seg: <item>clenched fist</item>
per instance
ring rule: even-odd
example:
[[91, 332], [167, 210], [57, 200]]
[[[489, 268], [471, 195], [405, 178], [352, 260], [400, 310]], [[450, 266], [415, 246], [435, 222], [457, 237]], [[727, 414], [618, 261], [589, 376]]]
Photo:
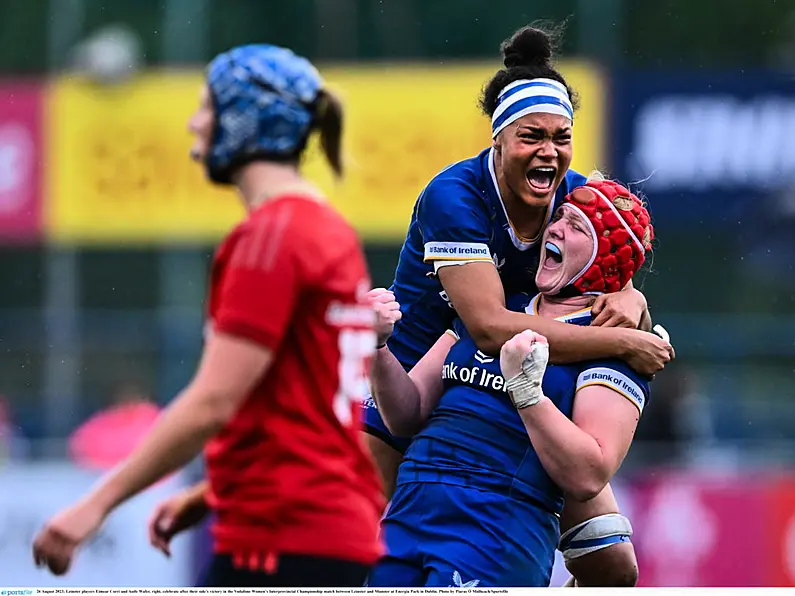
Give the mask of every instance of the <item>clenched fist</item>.
[[394, 293], [384, 288], [375, 288], [367, 293], [366, 297], [372, 305], [376, 314], [375, 330], [377, 337], [377, 346], [383, 346], [391, 335], [393, 331], [395, 323], [401, 319], [402, 315], [399, 304], [395, 299]]
[[528, 330], [516, 335], [503, 345], [500, 354], [500, 362], [501, 370], [506, 381], [506, 388], [517, 409], [523, 409], [537, 403], [544, 397], [541, 386], [549, 357], [549, 345], [545, 337], [532, 331]]
[[77, 551], [100, 527], [107, 514], [104, 510], [91, 500], [84, 500], [58, 513], [47, 522], [35, 538], [33, 545], [33, 556], [35, 564], [39, 567], [47, 567], [54, 575], [64, 575], [69, 569]]

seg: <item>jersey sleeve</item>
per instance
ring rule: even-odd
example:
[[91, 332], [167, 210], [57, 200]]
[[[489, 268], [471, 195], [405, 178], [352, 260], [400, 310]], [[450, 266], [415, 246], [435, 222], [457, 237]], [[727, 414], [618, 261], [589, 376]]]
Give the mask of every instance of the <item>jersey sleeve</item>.
[[447, 265], [492, 260], [489, 244], [491, 240], [491, 222], [486, 205], [475, 189], [463, 181], [450, 178], [436, 178], [426, 187], [420, 197], [417, 210], [417, 221], [422, 234], [424, 246], [424, 261], [434, 263], [435, 269]]
[[565, 179], [566, 195], [575, 189], [587, 183], [587, 177], [571, 169], [566, 172]]
[[373, 398], [369, 395], [362, 403], [362, 424], [364, 432], [376, 437], [393, 449], [402, 454], [406, 452], [411, 441], [411, 438], [400, 437], [396, 437], [389, 431], [384, 422]]
[[261, 218], [243, 231], [232, 250], [219, 290], [218, 309], [214, 319], [214, 331], [248, 339], [272, 350], [277, 349], [288, 327], [300, 289], [301, 279], [301, 269], [293, 236], [290, 232], [294, 217], [291, 211], [283, 210], [271, 218]]
[[623, 396], [635, 405], [641, 414], [650, 399], [650, 380], [637, 373], [623, 361], [615, 359], [610, 360], [590, 361], [582, 367], [576, 383], [576, 391], [588, 386], [599, 385], [610, 388]]

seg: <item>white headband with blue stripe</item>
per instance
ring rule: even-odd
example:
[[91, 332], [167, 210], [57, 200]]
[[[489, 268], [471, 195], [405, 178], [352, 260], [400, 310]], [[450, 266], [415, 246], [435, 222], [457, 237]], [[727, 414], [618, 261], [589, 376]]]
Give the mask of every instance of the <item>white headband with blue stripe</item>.
[[530, 113], [548, 113], [563, 116], [573, 121], [573, 107], [566, 87], [558, 81], [544, 78], [531, 79], [524, 79], [515, 81], [504, 88], [498, 97], [498, 105], [492, 117], [492, 138], [496, 137], [504, 128], [518, 119]]

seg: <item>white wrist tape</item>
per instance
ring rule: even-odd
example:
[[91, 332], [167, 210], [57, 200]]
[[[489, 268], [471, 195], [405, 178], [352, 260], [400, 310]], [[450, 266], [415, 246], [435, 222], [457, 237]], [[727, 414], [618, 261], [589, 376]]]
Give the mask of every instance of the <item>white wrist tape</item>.
[[548, 360], [549, 350], [548, 344], [540, 343], [535, 343], [532, 350], [525, 358], [522, 364], [522, 371], [507, 381], [506, 389], [515, 406], [519, 410], [535, 405], [544, 398], [541, 384]]
[[540, 401], [543, 396], [539, 382], [528, 378], [523, 371], [507, 381], [506, 386], [507, 391], [513, 402], [516, 408], [520, 410], [536, 404]]

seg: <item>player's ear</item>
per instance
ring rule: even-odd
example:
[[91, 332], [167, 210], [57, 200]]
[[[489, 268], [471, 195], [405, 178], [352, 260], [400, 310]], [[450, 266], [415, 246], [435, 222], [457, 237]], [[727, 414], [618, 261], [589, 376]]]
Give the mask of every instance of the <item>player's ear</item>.
[[500, 143], [499, 139], [500, 139], [502, 135], [498, 133], [497, 137], [492, 138], [492, 147], [499, 153], [501, 150]]

